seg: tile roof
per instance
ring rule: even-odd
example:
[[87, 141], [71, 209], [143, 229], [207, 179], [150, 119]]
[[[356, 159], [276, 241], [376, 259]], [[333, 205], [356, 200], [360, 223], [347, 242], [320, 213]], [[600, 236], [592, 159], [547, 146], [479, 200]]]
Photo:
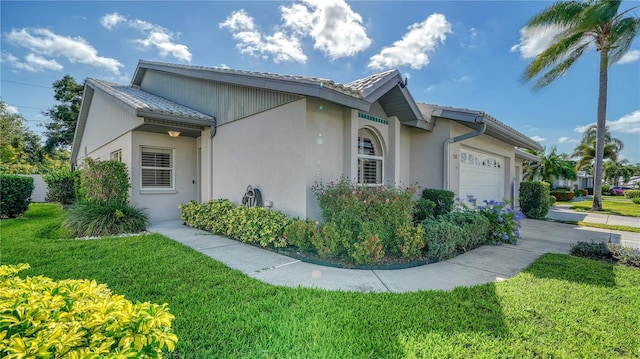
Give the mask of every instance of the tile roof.
[[92, 86], [101, 90], [138, 110], [144, 110], [161, 114], [183, 117], [184, 118], [209, 121], [213, 121], [214, 117], [158, 96], [136, 88], [129, 86], [92, 78], [87, 78], [86, 82]]
[[250, 71], [239, 70], [227, 68], [168, 63], [148, 61], [144, 61], [145, 64], [152, 64], [169, 67], [229, 74], [272, 79], [308, 84], [320, 84], [320, 86], [360, 99], [364, 98], [368, 89], [369, 89], [389, 75], [398, 70], [390, 70], [353, 81], [347, 84], [341, 84], [329, 79], [314, 77]]

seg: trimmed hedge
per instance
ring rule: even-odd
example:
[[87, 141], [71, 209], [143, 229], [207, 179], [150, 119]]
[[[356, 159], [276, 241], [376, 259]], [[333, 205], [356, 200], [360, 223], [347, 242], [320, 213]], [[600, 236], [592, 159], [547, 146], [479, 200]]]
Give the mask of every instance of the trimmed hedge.
[[16, 277], [17, 272], [30, 268], [27, 264], [0, 266], [0, 287], [3, 293], [0, 297], [0, 357], [15, 358], [162, 358], [164, 351], [173, 352], [179, 338], [172, 332], [171, 323], [174, 318], [166, 304], [160, 305], [147, 302], [134, 304], [120, 295], [113, 294], [105, 284], [99, 284], [94, 281], [69, 279], [56, 281], [42, 276], [22, 278]]
[[548, 197], [550, 197], [549, 184], [544, 182], [538, 182], [526, 181], [520, 183], [519, 198], [520, 209], [527, 218], [538, 219], [544, 219], [550, 209], [552, 204]]
[[622, 264], [636, 267], [640, 267], [640, 249], [636, 248], [626, 247], [620, 244], [609, 242], [586, 242], [580, 241], [571, 247], [571, 254], [578, 256], [595, 259], [612, 260], [612, 259]]
[[575, 196], [575, 193], [571, 191], [565, 190], [556, 190], [558, 189], [550, 191], [550, 195], [554, 196], [557, 201], [568, 201], [572, 200]]
[[431, 201], [435, 203], [434, 214], [436, 217], [450, 212], [453, 210], [454, 202], [454, 192], [448, 190], [432, 189], [428, 188], [423, 190], [421, 198]]
[[625, 190], [624, 193], [625, 198], [631, 199], [640, 198], [640, 190]]
[[14, 218], [27, 211], [32, 198], [30, 198], [35, 187], [33, 178], [28, 176], [24, 176], [0, 174], [0, 217], [5, 217]]
[[43, 177], [43, 178], [47, 185], [48, 189], [45, 200], [48, 202], [56, 202], [66, 206], [73, 204], [76, 200], [75, 177], [76, 177], [72, 171], [67, 169], [49, 173]]

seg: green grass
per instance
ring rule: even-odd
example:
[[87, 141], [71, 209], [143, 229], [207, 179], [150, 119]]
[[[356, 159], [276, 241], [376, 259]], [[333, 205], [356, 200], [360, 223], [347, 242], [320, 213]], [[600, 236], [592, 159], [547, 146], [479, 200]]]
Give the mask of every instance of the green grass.
[[[603, 210], [599, 213], [605, 213], [617, 215], [627, 216], [640, 217], [640, 205], [632, 203], [632, 201], [621, 196], [603, 196]], [[592, 207], [592, 199], [579, 202], [557, 202], [560, 204], [569, 204], [571, 208], [580, 211], [589, 211]]]
[[54, 239], [59, 230], [63, 214], [59, 207], [51, 205], [32, 205], [26, 219], [4, 220], [0, 223], [1, 244], [0, 263], [5, 264], [28, 262], [33, 267], [21, 275], [44, 275], [54, 278], [88, 278], [107, 283], [113, 291], [135, 301], [168, 302], [175, 317], [173, 325], [180, 339], [174, 356], [182, 358], [465, 358], [567, 357], [638, 358], [640, 354], [640, 269], [563, 255], [549, 254], [542, 257], [523, 273], [505, 282], [456, 289], [450, 292], [424, 291], [404, 294], [343, 292], [275, 287], [251, 278], [178, 243], [159, 235], [91, 240]]

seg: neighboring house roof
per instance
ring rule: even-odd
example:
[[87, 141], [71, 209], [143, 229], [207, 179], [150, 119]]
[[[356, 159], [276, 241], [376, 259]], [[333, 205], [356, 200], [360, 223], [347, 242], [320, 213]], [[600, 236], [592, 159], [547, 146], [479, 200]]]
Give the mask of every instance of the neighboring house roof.
[[540, 162], [541, 159], [537, 156], [516, 148], [515, 151], [515, 157], [518, 158], [533, 162]]
[[76, 130], [74, 137], [71, 158], [72, 161], [76, 159], [85, 128], [90, 105], [95, 91], [101, 92], [107, 95], [112, 99], [120, 102], [126, 105], [134, 112], [136, 116], [144, 118], [151, 118], [176, 122], [199, 126], [210, 126], [216, 120], [213, 116], [203, 113], [166, 99], [130, 86], [92, 78], [87, 78], [85, 82], [85, 88]]
[[398, 70], [392, 70], [377, 74], [346, 84], [337, 83], [329, 79], [322, 78], [236, 70], [232, 69], [156, 62], [140, 60], [131, 82], [134, 87], [142, 84], [146, 71], [153, 70], [194, 78], [276, 91], [285, 92], [314, 97], [363, 111], [369, 111], [373, 103], [378, 101], [389, 116], [397, 116], [402, 123], [418, 127], [425, 128], [424, 118], [413, 98], [406, 88], [406, 84]]
[[484, 112], [480, 111], [463, 108], [458, 108], [429, 104], [420, 104], [425, 118], [427, 122], [433, 123], [434, 119], [441, 118], [456, 121], [469, 127], [474, 128], [479, 124], [484, 123], [486, 124], [485, 134], [517, 147], [537, 150], [541, 150], [542, 146], [536, 141], [509, 126]]

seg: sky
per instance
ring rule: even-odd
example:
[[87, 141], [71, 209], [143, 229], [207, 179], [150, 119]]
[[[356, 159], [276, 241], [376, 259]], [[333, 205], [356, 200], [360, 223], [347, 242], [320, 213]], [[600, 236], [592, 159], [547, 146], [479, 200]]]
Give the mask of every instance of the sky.
[[[466, 108], [483, 111], [536, 140], [549, 149], [555, 145], [560, 153], [571, 153], [588, 125], [595, 123], [598, 87], [598, 54], [593, 47], [566, 74], [544, 89], [535, 92], [531, 83], [523, 83], [520, 78], [527, 64], [548, 45], [555, 34], [554, 29], [525, 31], [524, 27], [530, 18], [553, 3], [542, 1], [371, 1], [309, 0], [289, 2], [269, 1], [203, 1], [187, 2], [167, 1], [113, 2], [5, 1], [0, 1], [0, 73], [1, 77], [0, 98], [14, 111], [23, 115], [34, 132], [42, 135], [47, 118], [41, 112], [54, 105], [52, 83], [68, 74], [80, 82], [89, 77], [129, 84], [139, 59], [156, 61], [325, 78], [344, 84], [394, 67], [407, 77], [409, 90], [417, 102]], [[610, 67], [607, 121], [613, 136], [625, 143], [621, 158], [640, 163], [640, 38], [635, 40], [626, 56]], [[640, 5], [640, 1], [622, 1], [621, 10]], [[640, 17], [640, 8], [630, 13]]]

